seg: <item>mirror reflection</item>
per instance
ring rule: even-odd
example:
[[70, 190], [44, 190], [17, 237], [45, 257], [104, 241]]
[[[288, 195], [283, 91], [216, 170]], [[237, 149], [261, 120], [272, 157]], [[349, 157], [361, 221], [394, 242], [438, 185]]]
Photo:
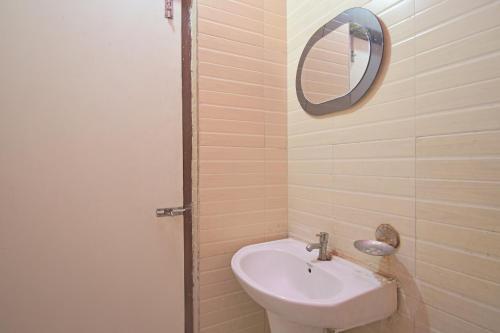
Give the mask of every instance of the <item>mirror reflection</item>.
[[364, 75], [368, 66], [370, 55], [370, 42], [367, 30], [362, 26], [353, 22], [342, 24], [337, 29], [328, 32], [312, 46], [304, 62], [301, 75], [301, 82], [304, 95], [311, 103], [318, 104], [346, 95], [356, 87]]

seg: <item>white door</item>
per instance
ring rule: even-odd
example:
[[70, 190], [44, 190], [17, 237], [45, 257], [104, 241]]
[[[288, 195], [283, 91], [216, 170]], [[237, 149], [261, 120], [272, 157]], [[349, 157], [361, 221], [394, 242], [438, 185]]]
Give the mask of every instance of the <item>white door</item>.
[[156, 208], [182, 205], [181, 59], [181, 15], [180, 0], [175, 1], [174, 21], [164, 19], [164, 0], [1, 0], [0, 8], [0, 333], [179, 333], [184, 331], [182, 217], [157, 219], [154, 213]]

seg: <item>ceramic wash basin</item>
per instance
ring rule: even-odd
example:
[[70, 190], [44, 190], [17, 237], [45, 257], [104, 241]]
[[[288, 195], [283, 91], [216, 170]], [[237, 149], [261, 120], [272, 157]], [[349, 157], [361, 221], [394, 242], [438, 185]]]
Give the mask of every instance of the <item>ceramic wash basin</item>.
[[272, 333], [319, 333], [328, 328], [339, 331], [367, 324], [390, 316], [397, 308], [396, 282], [382, 277], [358, 265], [336, 256], [330, 261], [316, 261], [317, 251], [310, 253], [305, 250], [306, 243], [291, 239], [284, 239], [275, 241], [247, 246], [239, 250], [232, 258], [232, 269], [243, 288], [251, 297], [267, 311]]

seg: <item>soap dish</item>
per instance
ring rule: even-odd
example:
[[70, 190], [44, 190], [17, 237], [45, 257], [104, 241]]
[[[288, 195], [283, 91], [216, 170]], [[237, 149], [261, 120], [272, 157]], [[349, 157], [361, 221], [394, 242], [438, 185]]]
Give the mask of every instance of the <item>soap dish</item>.
[[399, 245], [399, 234], [391, 225], [387, 224], [381, 224], [376, 230], [375, 235], [377, 240], [356, 240], [354, 243], [354, 247], [363, 253], [375, 256], [386, 256], [391, 255], [395, 253]]

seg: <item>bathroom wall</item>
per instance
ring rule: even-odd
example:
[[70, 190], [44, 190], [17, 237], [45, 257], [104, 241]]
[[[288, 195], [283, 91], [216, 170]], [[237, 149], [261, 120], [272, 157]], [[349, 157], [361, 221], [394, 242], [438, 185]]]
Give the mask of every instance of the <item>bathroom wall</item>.
[[[312, 241], [317, 231], [328, 231], [333, 235], [332, 246], [340, 253], [386, 274], [397, 277], [401, 284], [398, 313], [388, 320], [349, 331], [354, 332], [484, 333], [500, 331], [500, 95], [499, 91], [500, 77], [500, 2], [488, 0], [471, 1], [461, 0], [348, 1], [289, 0], [287, 4], [288, 112], [289, 236]], [[368, 101], [349, 110], [319, 118], [309, 116], [300, 108], [295, 91], [295, 73], [298, 60], [308, 38], [317, 28], [347, 8], [357, 6], [365, 7], [378, 14], [388, 29], [392, 46], [386, 57], [387, 72]], [[398, 254], [392, 258], [375, 258], [356, 252], [351, 243], [356, 239], [374, 238], [374, 229], [381, 223], [390, 223], [401, 232], [402, 242]]]
[[198, 68], [199, 176], [199, 216], [197, 221], [199, 238], [199, 328], [202, 333], [245, 332], [263, 333], [267, 329], [264, 311], [247, 296], [233, 276], [230, 267], [230, 260], [234, 252], [244, 245], [287, 237], [287, 187], [286, 86], [286, 22], [285, 1], [260, 1], [198, 0], [197, 64]]

